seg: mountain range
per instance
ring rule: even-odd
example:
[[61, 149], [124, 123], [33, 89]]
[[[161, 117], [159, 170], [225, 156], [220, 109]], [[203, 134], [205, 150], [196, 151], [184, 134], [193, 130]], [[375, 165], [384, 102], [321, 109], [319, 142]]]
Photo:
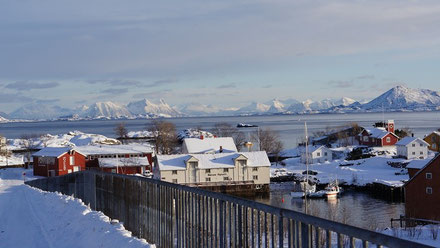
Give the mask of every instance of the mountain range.
[[191, 103], [178, 106], [171, 106], [162, 99], [157, 103], [152, 102], [146, 99], [132, 102], [125, 105], [109, 101], [105, 102], [97, 102], [89, 106], [83, 106], [73, 109], [62, 108], [58, 106], [44, 105], [40, 104], [25, 105], [8, 114], [0, 112], [0, 122], [16, 119], [48, 120], [59, 119], [75, 120], [80, 119], [124, 119], [191, 116], [215, 116], [240, 115], [296, 114], [321, 113], [377, 112], [384, 111], [429, 111], [440, 110], [440, 93], [436, 91], [425, 89], [413, 89], [402, 86], [396, 86], [370, 101], [365, 103], [361, 103], [350, 98], [346, 97], [335, 99], [326, 99], [319, 101], [305, 100], [307, 101], [298, 101], [294, 99], [286, 99], [284, 100], [276, 99], [266, 102], [253, 102], [240, 108], [223, 108], [216, 106], [197, 103]]

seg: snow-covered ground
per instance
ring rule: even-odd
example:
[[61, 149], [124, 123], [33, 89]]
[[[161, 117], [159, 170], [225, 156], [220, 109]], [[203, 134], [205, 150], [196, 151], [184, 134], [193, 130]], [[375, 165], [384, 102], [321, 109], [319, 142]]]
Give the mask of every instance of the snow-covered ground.
[[33, 178], [31, 170], [24, 170], [19, 168], [0, 169], [0, 247], [40, 247], [44, 248], [51, 247], [151, 247], [145, 240], [132, 237], [130, 232], [125, 229], [121, 223], [111, 224], [110, 219], [101, 212], [93, 211], [77, 199], [57, 193], [51, 193], [32, 188], [24, 184], [22, 173], [26, 172], [27, 177]]
[[429, 225], [425, 226], [420, 226], [404, 228], [390, 228], [382, 231], [382, 233], [404, 239], [428, 245], [435, 247], [440, 247], [440, 226], [436, 225]]
[[[308, 169], [319, 173], [315, 177], [322, 183], [328, 183], [336, 179], [342, 183], [344, 182], [350, 185], [363, 186], [367, 184], [375, 182], [395, 187], [403, 186], [404, 182], [408, 180], [408, 176], [405, 169], [398, 168], [394, 168], [387, 163], [390, 162], [408, 162], [411, 160], [397, 159], [393, 159], [392, 156], [395, 155], [395, 146], [389, 146], [391, 147], [375, 148], [370, 152], [379, 156], [363, 159], [348, 161], [341, 159], [334, 160], [330, 162], [310, 164]], [[271, 170], [271, 175], [279, 168], [284, 168], [288, 171], [300, 174], [306, 170], [306, 165], [300, 162], [300, 158], [297, 157], [284, 160], [285, 166], [279, 165], [272, 165]], [[354, 164], [350, 166], [340, 166], [340, 164]], [[425, 161], [427, 162], [434, 156], [430, 153], [430, 157]], [[339, 152], [344, 153], [343, 148], [338, 148]]]
[[8, 166], [23, 165], [24, 163], [24, 159], [22, 155], [18, 155], [14, 154], [8, 157], [2, 156], [0, 156], [0, 167]]

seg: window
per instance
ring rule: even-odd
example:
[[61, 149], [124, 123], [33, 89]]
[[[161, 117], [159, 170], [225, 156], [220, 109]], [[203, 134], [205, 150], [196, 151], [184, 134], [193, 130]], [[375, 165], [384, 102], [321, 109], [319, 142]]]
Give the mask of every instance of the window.
[[363, 136], [363, 140], [364, 142], [368, 142], [369, 138], [368, 136]]
[[417, 145], [413, 144], [412, 143], [412, 147], [415, 147]]
[[426, 194], [432, 194], [432, 188], [430, 187], [426, 187]]
[[253, 168], [252, 171], [258, 171], [258, 168]]
[[229, 177], [224, 177], [223, 179], [224, 181], [228, 181], [229, 179]]
[[198, 163], [199, 162], [189, 162], [189, 165], [191, 169], [193, 169], [197, 167]]
[[75, 163], [75, 157], [74, 156], [70, 156], [70, 165], [74, 165]]
[[172, 179], [172, 183], [177, 183], [179, 181], [176, 179]]
[[237, 164], [240, 166], [245, 166], [246, 164], [246, 160], [237, 160]]
[[320, 152], [317, 152], [317, 156], [320, 156], [321, 155]]
[[391, 138], [390, 137], [386, 137], [386, 141], [387, 143], [391, 142]]
[[415, 155], [415, 152], [412, 152], [412, 155]]
[[324, 156], [328, 156], [328, 153], [326, 152], [325, 151]]
[[420, 143], [420, 147], [423, 147], [423, 144]]
[[173, 175], [177, 175], [177, 170], [173, 170], [172, 173]]
[[432, 173], [426, 173], [426, 179], [432, 179]]
[[229, 172], [229, 169], [228, 168], [224, 168], [223, 171], [224, 172]]
[[211, 170], [210, 169], [206, 169], [205, 173], [206, 172], [207, 173], [211, 173]]
[[254, 175], [253, 178], [253, 180], [258, 180], [258, 175]]
[[432, 148], [435, 149], [436, 149], [437, 145], [436, 147], [436, 144], [432, 144]]
[[423, 151], [420, 151], [420, 155], [423, 155]]
[[207, 182], [210, 182], [211, 180], [212, 179], [208, 177], [204, 180]]

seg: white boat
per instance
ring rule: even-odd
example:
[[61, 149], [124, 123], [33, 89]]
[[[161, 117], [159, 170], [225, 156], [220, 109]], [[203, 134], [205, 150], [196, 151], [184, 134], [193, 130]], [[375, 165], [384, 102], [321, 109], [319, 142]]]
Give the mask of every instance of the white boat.
[[337, 183], [337, 181], [335, 181], [335, 182], [328, 185], [327, 186], [325, 189], [325, 196], [328, 198], [333, 198], [337, 197], [340, 192], [340, 188]]

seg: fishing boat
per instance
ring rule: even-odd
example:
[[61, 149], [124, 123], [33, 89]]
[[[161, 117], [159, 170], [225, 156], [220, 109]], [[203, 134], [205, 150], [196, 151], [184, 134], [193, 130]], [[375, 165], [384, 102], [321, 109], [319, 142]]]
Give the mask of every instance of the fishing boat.
[[334, 198], [338, 196], [338, 195], [341, 191], [339, 186], [337, 182], [338, 181], [335, 181], [327, 185], [327, 187], [325, 189], [325, 196], [328, 198]]

